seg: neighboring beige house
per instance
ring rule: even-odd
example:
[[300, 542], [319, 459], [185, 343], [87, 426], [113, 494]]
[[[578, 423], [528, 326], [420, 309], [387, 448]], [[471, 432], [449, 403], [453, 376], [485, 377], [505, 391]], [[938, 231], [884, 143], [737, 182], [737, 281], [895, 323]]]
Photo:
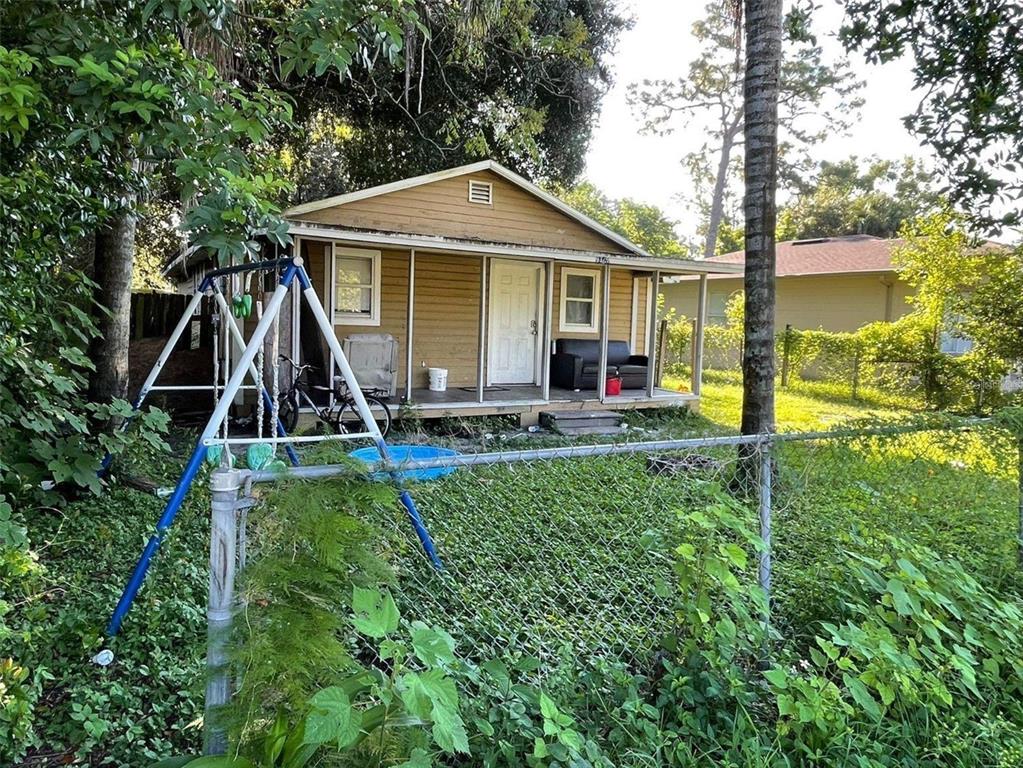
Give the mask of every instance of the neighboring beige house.
[[[493, 413], [535, 414], [541, 409], [627, 408], [696, 403], [699, 383], [688, 394], [658, 388], [651, 330], [656, 327], [656, 295], [662, 278], [740, 272], [739, 265], [654, 257], [497, 163], [485, 161], [293, 207], [285, 213], [293, 237], [339, 339], [367, 333], [389, 334], [398, 342], [394, 376], [397, 398], [428, 416]], [[566, 373], [553, 352], [564, 349], [563, 355], [586, 356], [575, 381], [591, 383], [573, 388], [557, 381], [554, 372]], [[309, 347], [300, 313], [294, 313], [293, 353], [315, 364], [326, 347]], [[447, 369], [447, 390], [428, 391], [428, 368]], [[618, 373], [625, 388], [619, 396], [607, 393], [607, 376]], [[592, 340], [592, 344], [559, 344], [568, 339]]]
[[[891, 261], [891, 249], [900, 241], [881, 239], [868, 234], [781, 242], [777, 244], [776, 326], [779, 330], [790, 324], [795, 329], [821, 329], [831, 331], [854, 331], [870, 322], [895, 320], [911, 311], [907, 299], [914, 291], [898, 274]], [[741, 275], [707, 274], [707, 323], [724, 323], [725, 308], [730, 297], [744, 288]], [[699, 280], [684, 276], [676, 282], [661, 286], [666, 308], [692, 319], [697, 316]], [[744, 252], [736, 252], [709, 259], [708, 263], [741, 266], [744, 262]]]

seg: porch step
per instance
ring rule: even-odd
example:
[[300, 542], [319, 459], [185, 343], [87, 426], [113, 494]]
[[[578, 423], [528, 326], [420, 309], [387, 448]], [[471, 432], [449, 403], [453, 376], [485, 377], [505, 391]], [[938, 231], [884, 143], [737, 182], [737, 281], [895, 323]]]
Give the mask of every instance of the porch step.
[[611, 411], [541, 411], [539, 415], [540, 424], [563, 435], [575, 435], [598, 434], [610, 435], [624, 432], [621, 426], [622, 414]]

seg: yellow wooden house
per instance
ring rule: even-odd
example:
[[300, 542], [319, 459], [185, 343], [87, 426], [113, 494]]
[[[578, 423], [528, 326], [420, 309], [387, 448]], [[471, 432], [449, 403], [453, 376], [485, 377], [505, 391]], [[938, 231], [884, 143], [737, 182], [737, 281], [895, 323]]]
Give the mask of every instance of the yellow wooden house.
[[[295, 206], [285, 212], [292, 236], [339, 338], [368, 333], [387, 334], [397, 341], [395, 399], [416, 408], [424, 416], [518, 413], [528, 423], [540, 410], [637, 408], [695, 404], [701, 385], [697, 376], [688, 393], [660, 388], [656, 360], [657, 293], [664, 277], [695, 275], [705, 294], [707, 273], [737, 273], [742, 267], [671, 258], [657, 258], [494, 161], [485, 161]], [[571, 386], [551, 373], [559, 348], [588, 355], [589, 386]], [[635, 363], [645, 356], [648, 374], [622, 377], [631, 383], [617, 395], [608, 383], [619, 372], [642, 370], [618, 360], [625, 347]], [[442, 392], [429, 389], [429, 369], [446, 370], [446, 387]], [[296, 354], [309, 354], [309, 347], [299, 348], [301, 315], [293, 317]]]

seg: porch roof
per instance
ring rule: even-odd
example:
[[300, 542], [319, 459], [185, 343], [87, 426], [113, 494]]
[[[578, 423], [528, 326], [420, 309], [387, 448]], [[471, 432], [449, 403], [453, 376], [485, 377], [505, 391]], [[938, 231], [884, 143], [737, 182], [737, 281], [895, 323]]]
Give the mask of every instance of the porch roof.
[[699, 260], [617, 254], [582, 250], [572, 250], [426, 235], [381, 231], [357, 230], [302, 221], [292, 220], [288, 232], [294, 236], [335, 240], [356, 244], [408, 248], [423, 252], [509, 256], [540, 260], [554, 260], [593, 264], [604, 264], [669, 274], [742, 274], [742, 265]]

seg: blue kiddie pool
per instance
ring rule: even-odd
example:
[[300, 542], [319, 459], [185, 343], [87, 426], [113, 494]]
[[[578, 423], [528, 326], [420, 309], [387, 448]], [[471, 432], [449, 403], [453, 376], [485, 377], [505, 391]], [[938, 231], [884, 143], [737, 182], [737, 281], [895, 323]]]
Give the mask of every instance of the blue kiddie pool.
[[[394, 462], [400, 464], [411, 461], [423, 461], [447, 457], [459, 456], [458, 452], [451, 449], [424, 445], [389, 445], [388, 449]], [[402, 470], [398, 474], [401, 480], [408, 481], [422, 481], [433, 480], [449, 474], [455, 471], [457, 467], [440, 467], [433, 468]], [[376, 447], [365, 447], [353, 451], [348, 455], [371, 465], [376, 464], [381, 459]], [[388, 472], [375, 472], [370, 475], [373, 480], [381, 481], [391, 479]]]

